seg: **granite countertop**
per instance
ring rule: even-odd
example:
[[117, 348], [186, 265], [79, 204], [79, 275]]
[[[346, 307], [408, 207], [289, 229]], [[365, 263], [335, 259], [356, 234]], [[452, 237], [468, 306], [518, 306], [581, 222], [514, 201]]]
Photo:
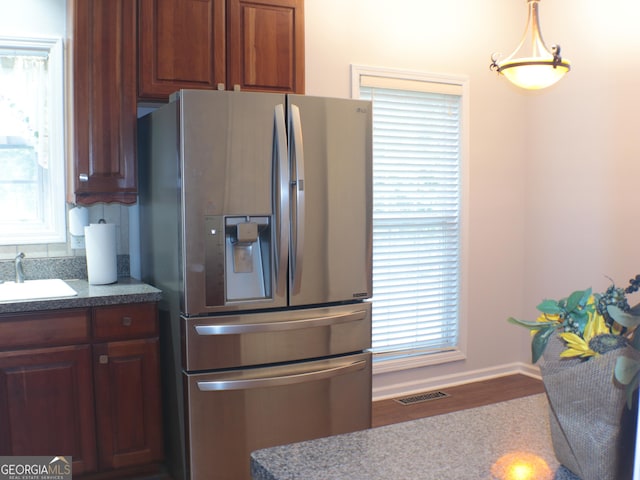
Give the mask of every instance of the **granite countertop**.
[[[341, 435], [260, 450], [251, 454], [251, 472], [254, 480], [385, 480], [395, 479], [446, 480], [497, 480], [519, 478], [542, 480], [580, 480], [557, 462], [551, 443], [547, 401], [544, 393], [482, 407]], [[513, 457], [522, 460], [529, 459], [538, 470], [533, 476], [515, 476], [514, 472], [509, 473], [507, 465]]]
[[152, 302], [159, 301], [162, 297], [161, 291], [149, 285], [128, 277], [121, 277], [116, 283], [105, 285], [90, 285], [87, 280], [65, 280], [65, 282], [77, 292], [77, 296], [42, 299], [0, 302], [0, 313], [11, 313], [71, 308], [76, 308], [133, 303]]

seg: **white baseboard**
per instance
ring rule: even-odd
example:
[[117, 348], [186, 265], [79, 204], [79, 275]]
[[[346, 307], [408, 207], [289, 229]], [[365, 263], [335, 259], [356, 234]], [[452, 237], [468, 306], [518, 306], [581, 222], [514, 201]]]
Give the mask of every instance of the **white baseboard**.
[[516, 374], [522, 374], [539, 379], [541, 378], [538, 366], [525, 363], [518, 362], [509, 364], [450, 375], [438, 377], [425, 378], [421, 377], [411, 381], [389, 385], [380, 386], [376, 386], [376, 379], [374, 374], [372, 396], [374, 401], [409, 395], [421, 392], [447, 388], [467, 383], [474, 382]]

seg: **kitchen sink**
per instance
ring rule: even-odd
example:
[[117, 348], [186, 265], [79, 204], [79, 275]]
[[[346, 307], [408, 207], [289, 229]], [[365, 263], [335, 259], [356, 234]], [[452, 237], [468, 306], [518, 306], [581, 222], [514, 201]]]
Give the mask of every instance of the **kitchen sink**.
[[61, 279], [43, 279], [41, 280], [27, 280], [23, 283], [7, 282], [0, 283], [0, 302], [50, 298], [77, 296], [77, 292]]

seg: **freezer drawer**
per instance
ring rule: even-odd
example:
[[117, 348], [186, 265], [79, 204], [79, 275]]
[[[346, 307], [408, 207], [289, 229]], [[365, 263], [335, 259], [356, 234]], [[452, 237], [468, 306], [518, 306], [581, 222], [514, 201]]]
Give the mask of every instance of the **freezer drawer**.
[[371, 353], [362, 353], [336, 358], [278, 366], [184, 375], [188, 409], [187, 432], [187, 446], [191, 480], [235, 480], [250, 479], [250, 453], [256, 449], [365, 429], [371, 427]]
[[183, 318], [182, 322], [184, 330], [183, 368], [188, 371], [209, 370], [301, 360], [361, 351], [370, 347], [371, 337], [371, 305], [368, 301], [360, 303], [342, 306], [237, 315]]

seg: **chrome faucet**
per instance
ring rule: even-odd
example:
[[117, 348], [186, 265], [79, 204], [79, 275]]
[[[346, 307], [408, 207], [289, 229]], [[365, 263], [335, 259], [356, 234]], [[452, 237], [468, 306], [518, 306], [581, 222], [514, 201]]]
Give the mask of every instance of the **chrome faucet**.
[[25, 277], [22, 261], [25, 257], [25, 253], [21, 252], [15, 257], [15, 283], [24, 283]]

